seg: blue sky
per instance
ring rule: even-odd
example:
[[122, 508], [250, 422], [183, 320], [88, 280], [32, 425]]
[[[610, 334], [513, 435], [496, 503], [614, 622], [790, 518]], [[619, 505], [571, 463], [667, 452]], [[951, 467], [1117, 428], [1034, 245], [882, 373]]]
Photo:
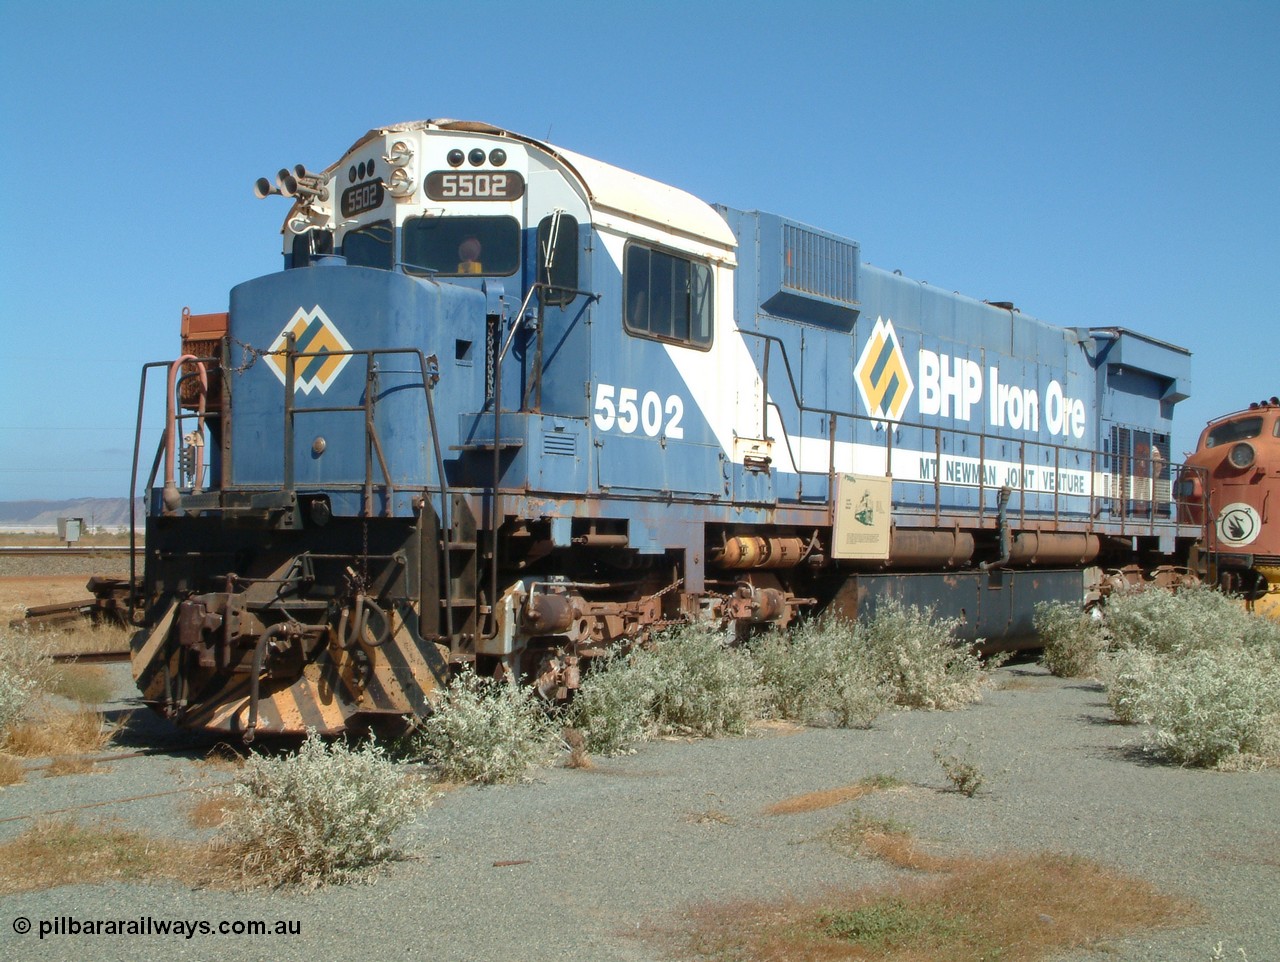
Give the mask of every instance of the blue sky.
[[[91, 2], [0, 3], [0, 147], [8, 176], [0, 273], [0, 500], [126, 494], [140, 366], [176, 355], [180, 310], [225, 311], [231, 285], [278, 268], [283, 202], [255, 200], [252, 180], [298, 162], [323, 168], [372, 126], [425, 117], [475, 118], [536, 136], [734, 206], [771, 210], [860, 240], [865, 260], [974, 297], [1015, 301], [1025, 312], [1064, 326], [1124, 325], [1193, 350], [1193, 398], [1178, 407], [1174, 453], [1189, 450], [1204, 421], [1280, 391], [1280, 318], [1272, 291], [1280, 258], [1280, 4], [1272, 2], [733, 2], [385, 3]], [[160, 419], [147, 415], [149, 452]]]

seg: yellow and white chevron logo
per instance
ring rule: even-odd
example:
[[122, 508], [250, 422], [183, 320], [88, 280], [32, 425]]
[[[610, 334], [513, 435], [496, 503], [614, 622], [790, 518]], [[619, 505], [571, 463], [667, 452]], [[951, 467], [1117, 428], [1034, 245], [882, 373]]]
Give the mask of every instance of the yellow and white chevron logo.
[[854, 370], [855, 379], [865, 410], [876, 419], [896, 422], [901, 420], [914, 389], [914, 385], [904, 356], [891, 321], [878, 317], [875, 325]]
[[300, 307], [281, 331], [268, 350], [265, 359], [283, 385], [286, 380], [285, 346], [290, 332], [294, 335], [295, 349], [300, 356], [295, 360], [295, 392], [301, 389], [305, 395], [316, 389], [323, 395], [351, 359], [351, 349], [351, 345], [317, 304], [310, 312]]

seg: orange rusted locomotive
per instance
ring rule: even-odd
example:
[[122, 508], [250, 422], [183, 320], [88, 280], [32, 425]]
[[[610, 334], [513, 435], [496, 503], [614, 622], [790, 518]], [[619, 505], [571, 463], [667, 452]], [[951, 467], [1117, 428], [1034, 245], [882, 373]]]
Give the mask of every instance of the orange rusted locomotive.
[[1200, 436], [1196, 451], [1188, 458], [1177, 493], [1186, 520], [1204, 525], [1200, 564], [1208, 580], [1273, 617], [1280, 617], [1280, 408], [1280, 399], [1275, 396], [1210, 422]]

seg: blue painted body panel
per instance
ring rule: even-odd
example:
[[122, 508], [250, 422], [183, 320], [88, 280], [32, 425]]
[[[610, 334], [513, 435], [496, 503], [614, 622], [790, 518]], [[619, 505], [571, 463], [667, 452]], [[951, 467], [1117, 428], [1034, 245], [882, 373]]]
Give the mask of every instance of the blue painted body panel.
[[[950, 515], [992, 510], [1001, 483], [1017, 488], [1027, 476], [1041, 479], [1014, 494], [1014, 505], [1022, 515], [1071, 515], [1084, 519], [1098, 514], [1089, 497], [1054, 496], [1060, 485], [1112, 469], [1092, 452], [1108, 450], [1115, 425], [1121, 424], [1166, 437], [1171, 433], [1172, 403], [1186, 395], [1190, 357], [1184, 350], [1122, 330], [1096, 335], [1087, 328], [1059, 328], [1012, 309], [983, 302], [864, 264], [858, 267], [856, 316], [849, 333], [832, 324], [831, 298], [815, 297], [807, 311], [803, 298], [792, 295], [778, 311], [776, 259], [790, 257], [775, 240], [785, 231], [807, 230], [770, 214], [719, 208], [739, 238], [736, 296], [741, 329], [774, 339], [769, 389], [789, 436], [826, 437], [830, 430], [821, 418], [800, 408], [855, 412], [864, 420], [836, 425], [836, 441], [886, 448], [890, 440], [898, 453], [920, 452], [922, 462], [917, 473], [895, 469], [894, 505], [935, 507], [931, 471], [942, 472], [939, 512]], [[877, 420], [858, 393], [856, 365], [881, 319], [892, 324], [913, 384], [907, 405], [896, 418]], [[944, 375], [967, 369], [977, 376], [972, 404], [925, 404], [925, 356], [941, 359]], [[783, 475], [777, 481], [778, 496], [790, 500], [826, 495], [824, 478]], [[1036, 422], [1014, 425], [1010, 414], [1021, 413], [1034, 393]], [[749, 338], [758, 371], [765, 371], [763, 340]], [[785, 355], [794, 383], [771, 375], [782, 370], [779, 354]], [[1065, 417], [1061, 397], [1079, 403], [1076, 417]], [[969, 483], [948, 486], [947, 466]], [[1020, 395], [1012, 402], [1002, 392], [1012, 386]], [[817, 281], [818, 287], [839, 288], [835, 280]], [[981, 490], [971, 482], [979, 475], [987, 482]]]
[[[269, 347], [296, 312], [320, 308], [357, 352], [407, 349], [440, 358], [441, 378], [447, 377], [457, 398], [473, 398], [482, 391], [484, 363], [455, 357], [459, 340], [484, 344], [483, 295], [477, 290], [368, 268], [339, 266], [301, 268], [259, 278], [232, 289], [230, 317], [233, 457], [228, 485], [278, 487], [284, 478], [284, 385], [261, 353]], [[366, 477], [364, 406], [367, 370], [366, 358], [354, 354], [323, 393], [294, 391], [294, 479], [298, 489], [320, 491], [362, 485]], [[437, 484], [419, 356], [412, 353], [385, 353], [374, 356], [373, 390], [376, 431], [395, 487], [421, 488]], [[458, 444], [458, 417], [439, 420], [443, 447]], [[375, 459], [375, 481], [382, 484], [381, 470]], [[320, 437], [325, 441], [322, 453], [312, 449]]]

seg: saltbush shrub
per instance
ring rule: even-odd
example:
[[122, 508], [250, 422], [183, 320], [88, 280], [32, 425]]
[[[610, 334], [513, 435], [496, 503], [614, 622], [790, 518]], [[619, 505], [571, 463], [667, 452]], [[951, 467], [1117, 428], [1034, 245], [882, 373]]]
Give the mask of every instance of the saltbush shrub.
[[1175, 654], [1236, 644], [1252, 647], [1280, 647], [1280, 624], [1251, 614], [1237, 601], [1210, 587], [1196, 587], [1173, 592], [1157, 589], [1116, 593], [1107, 601], [1106, 622], [1115, 646], [1142, 648], [1165, 654]]
[[657, 634], [650, 647], [637, 649], [593, 666], [586, 676], [568, 712], [567, 722], [583, 732], [588, 752], [614, 755], [641, 741], [663, 734], [689, 734], [706, 737], [742, 733], [751, 721], [761, 716], [763, 704], [759, 669], [747, 650], [727, 645], [724, 633], [691, 624]]
[[1149, 718], [1148, 747], [1180, 764], [1211, 767], [1249, 767], [1253, 761], [1263, 761], [1280, 753], [1280, 667], [1270, 652], [1240, 647], [1226, 647], [1215, 650], [1200, 650], [1165, 662], [1149, 698]]
[[46, 681], [52, 676], [54, 666], [48, 652], [48, 644], [43, 637], [26, 631], [0, 628], [0, 744], [4, 741], [8, 731], [22, 719], [28, 706]]
[[1246, 611], [1238, 602], [1205, 587], [1173, 593], [1156, 589], [1113, 595], [1108, 604], [1107, 626], [1112, 637], [1111, 650], [1099, 660], [1109, 702], [1118, 720], [1150, 724], [1145, 740], [1148, 749], [1182, 765], [1225, 768], [1253, 767], [1274, 762], [1280, 755], [1280, 626]]
[[1141, 648], [1120, 648], [1101, 657], [1099, 661], [1100, 674], [1105, 687], [1107, 700], [1117, 720], [1127, 723], [1147, 723], [1151, 717], [1151, 700], [1158, 692], [1158, 684], [1165, 660], [1164, 656]]
[[1041, 602], [1034, 607], [1034, 628], [1043, 645], [1041, 663], [1055, 676], [1071, 678], [1092, 675], [1098, 671], [1100, 658], [1107, 649], [1105, 632], [1101, 621], [1082, 611], [1078, 605]]
[[758, 668], [745, 649], [727, 646], [724, 635], [693, 624], [662, 633], [651, 650], [641, 653], [634, 663], [638, 669], [652, 679], [654, 694], [654, 716], [660, 732], [711, 736], [743, 733], [748, 723], [759, 716], [761, 703]]
[[470, 671], [462, 671], [441, 689], [439, 701], [411, 741], [411, 751], [433, 765], [445, 780], [491, 783], [521, 780], [529, 776], [530, 769], [549, 760], [558, 742], [558, 728], [533, 689], [481, 677]]
[[308, 887], [366, 879], [377, 865], [398, 855], [391, 836], [430, 801], [426, 787], [387, 758], [382, 748], [370, 740], [354, 750], [340, 742], [327, 743], [312, 732], [295, 755], [278, 757], [250, 756], [232, 784], [234, 801], [227, 806], [217, 845], [225, 864], [238, 874], [240, 884], [296, 885]]
[[901, 707], [950, 710], [978, 700], [988, 678], [981, 659], [969, 646], [957, 642], [954, 637], [960, 619], [938, 619], [934, 609], [905, 604], [889, 598], [878, 605], [873, 615], [859, 631], [868, 658], [877, 678], [892, 689], [895, 703]]
[[652, 738], [658, 729], [655, 715], [656, 691], [653, 673], [635, 665], [634, 660], [648, 657], [642, 651], [630, 656], [619, 652], [597, 661], [586, 674], [567, 711], [566, 722], [583, 733], [585, 751], [600, 755], [616, 755], [626, 752], [632, 745]]
[[817, 727], [869, 727], [876, 717], [895, 702], [893, 687], [880, 679], [864, 648], [862, 633], [858, 626], [845, 620], [824, 618], [801, 623], [788, 632], [770, 632], [756, 640], [750, 649], [760, 668], [766, 704], [773, 715]]

